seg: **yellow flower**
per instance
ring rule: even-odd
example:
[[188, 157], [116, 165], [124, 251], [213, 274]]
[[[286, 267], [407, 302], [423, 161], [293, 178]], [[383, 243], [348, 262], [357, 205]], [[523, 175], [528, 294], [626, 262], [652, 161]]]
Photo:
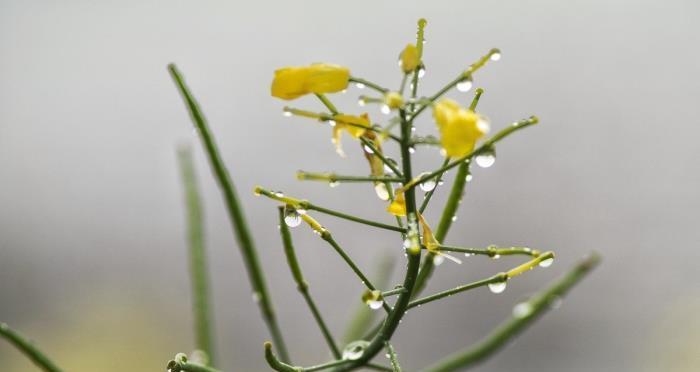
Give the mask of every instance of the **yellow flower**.
[[349, 69], [341, 66], [331, 64], [319, 63], [308, 66], [296, 67], [287, 67], [276, 70], [275, 74], [271, 87], [271, 92], [272, 96], [287, 100], [291, 100], [310, 93], [317, 93], [317, 94], [338, 92], [348, 87], [350, 74]]
[[401, 54], [401, 67], [404, 73], [408, 73], [413, 71], [417, 68], [420, 63], [420, 58], [418, 48], [412, 44], [408, 44], [404, 49]]
[[402, 95], [396, 92], [390, 92], [385, 95], [384, 99], [384, 103], [391, 109], [396, 109], [400, 108], [403, 104], [403, 99]]
[[369, 117], [367, 113], [358, 116], [339, 114], [334, 116], [335, 125], [333, 128], [333, 132], [332, 143], [334, 144], [339, 155], [345, 156], [340, 139], [343, 130], [347, 131], [352, 137], [357, 138], [361, 137], [366, 132], [366, 128], [370, 128], [371, 126]]
[[460, 157], [469, 154], [474, 148], [476, 142], [486, 134], [486, 128], [478, 123], [481, 121], [480, 116], [470, 110], [463, 108], [456, 102], [450, 99], [444, 99], [434, 105], [433, 114], [441, 136], [441, 143], [446, 152], [448, 157]]

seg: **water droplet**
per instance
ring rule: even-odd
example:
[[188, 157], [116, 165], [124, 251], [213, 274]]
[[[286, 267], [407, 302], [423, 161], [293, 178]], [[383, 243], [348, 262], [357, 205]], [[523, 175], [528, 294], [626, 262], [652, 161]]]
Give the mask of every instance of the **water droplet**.
[[453, 215], [451, 219], [453, 222], [457, 221], [458, 217], [457, 215]]
[[493, 50], [492, 50], [490, 58], [493, 61], [498, 61], [500, 60], [502, 55], [500, 50], [499, 49], [495, 49]]
[[390, 354], [386, 353], [385, 356], [386, 358], [390, 358]]
[[523, 302], [514, 306], [513, 311], [513, 316], [516, 318], [524, 318], [532, 314], [533, 310], [533, 309], [532, 305], [528, 302]]
[[391, 111], [391, 109], [388, 105], [384, 104], [385, 105], [382, 105], [380, 109], [381, 113], [386, 114], [384, 115], [389, 115]]
[[561, 297], [557, 296], [554, 296], [549, 299], [548, 304], [551, 309], [555, 310], [561, 307], [563, 301], [562, 301]]
[[335, 188], [339, 186], [340, 184], [340, 182], [336, 180], [331, 180], [330, 182], [329, 180], [329, 185], [331, 188]]
[[487, 117], [479, 115], [477, 122], [477, 128], [482, 132], [486, 134], [490, 132], [491, 125], [490, 121]]
[[307, 210], [299, 208], [297, 208], [296, 211], [299, 215], [305, 215], [307, 214]]
[[370, 308], [370, 309], [375, 310], [382, 308], [383, 304], [383, 300], [371, 300], [367, 303]]
[[290, 207], [285, 207], [285, 209], [284, 214], [285, 212], [284, 220], [286, 225], [290, 227], [296, 227], [300, 225], [302, 221], [302, 219], [300, 215], [294, 208]]
[[261, 294], [258, 292], [253, 292], [252, 294], [252, 298], [255, 303], [256, 303], [260, 302], [261, 298]]
[[327, 122], [331, 127], [335, 127], [337, 123], [336, 122], [335, 120], [328, 120]]
[[419, 68], [418, 73], [418, 77], [419, 79], [424, 77], [426, 73], [426, 69], [424, 65], [421, 65]]
[[365, 84], [361, 83], [359, 83], [359, 82], [355, 84], [356, 88], [360, 89], [364, 89], [366, 87]]
[[376, 194], [379, 199], [385, 201], [389, 200], [390, 195], [389, 194], [387, 187], [384, 183], [378, 183], [374, 186], [375, 192]]
[[492, 259], [496, 260], [500, 258], [501, 256], [498, 254], [496, 254], [492, 256]]
[[361, 106], [365, 106], [366, 104], [366, 100], [362, 98], [358, 99], [358, 105]]
[[439, 152], [441, 156], [445, 157], [447, 156], [447, 152], [444, 148], [440, 148]]
[[552, 265], [552, 264], [554, 260], [553, 258], [548, 258], [543, 260], [539, 263], [540, 268], [541, 267], [546, 268]]
[[[434, 178], [429, 178], [431, 179], [427, 179], [418, 185], [424, 192], [429, 192], [433, 190], [434, 190], [437, 185], [437, 184]], [[427, 173], [422, 173], [419, 177], [425, 176], [429, 174], [429, 173], [425, 172]]]
[[465, 257], [469, 257], [473, 255], [474, 254], [470, 253], [467, 252], [465, 253], [464, 254]]
[[440, 265], [444, 262], [445, 258], [443, 255], [435, 255], [433, 258], [433, 263], [435, 266], [439, 266]]
[[476, 157], [476, 161], [477, 165], [483, 168], [489, 168], [496, 162], [496, 156], [495, 151], [492, 147], [479, 153]]
[[356, 360], [361, 358], [369, 342], [362, 340], [359, 341], [354, 341], [347, 345], [343, 351], [342, 358], [346, 360]]
[[411, 239], [410, 238], [406, 238], [403, 242], [403, 246], [405, 249], [409, 249], [412, 245]]
[[284, 110], [283, 108], [283, 116], [287, 117], [291, 117], [293, 115], [291, 111], [285, 108]]
[[458, 83], [457, 84], [457, 90], [461, 92], [467, 92], [471, 89], [473, 85], [473, 81], [470, 75]]
[[414, 154], [416, 150], [415, 149], [415, 148], [411, 146], [408, 150], [409, 150], [409, 153]]
[[272, 193], [275, 195], [275, 196], [280, 198], [284, 196], [284, 194], [280, 191], [276, 191]]
[[506, 281], [502, 281], [502, 282], [489, 283], [488, 286], [489, 290], [493, 293], [498, 294], [503, 292], [506, 288]]
[[467, 182], [471, 182], [473, 178], [474, 177], [470, 174], [467, 174], [465, 178], [466, 183]]
[[368, 146], [366, 145], [363, 147], [365, 152], [369, 154], [373, 154], [375, 152]]

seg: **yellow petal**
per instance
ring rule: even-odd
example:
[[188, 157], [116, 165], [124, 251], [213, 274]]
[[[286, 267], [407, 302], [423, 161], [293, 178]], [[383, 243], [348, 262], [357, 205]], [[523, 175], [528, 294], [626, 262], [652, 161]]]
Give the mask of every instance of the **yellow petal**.
[[308, 75], [308, 69], [305, 67], [286, 67], [275, 71], [275, 75], [271, 87], [271, 95], [282, 99], [289, 100], [295, 99], [308, 93], [308, 91], [305, 85]]
[[275, 74], [271, 87], [271, 92], [272, 96], [287, 100], [291, 100], [310, 93], [331, 93], [340, 91], [348, 87], [350, 74], [349, 69], [337, 65], [320, 63], [308, 66], [294, 67], [287, 67], [276, 70]]
[[344, 152], [342, 147], [341, 138], [342, 130], [344, 126], [344, 124], [339, 124], [337, 123], [333, 128], [332, 133], [332, 137], [331, 141], [334, 145], [337, 153], [342, 157], [346, 156]]
[[412, 44], [408, 44], [404, 49], [401, 54], [401, 67], [404, 73], [408, 73], [416, 69], [420, 63], [420, 58], [418, 48]]
[[309, 66], [305, 82], [305, 87], [308, 92], [321, 94], [338, 92], [346, 89], [349, 83], [350, 72], [348, 68], [332, 64], [318, 63]]
[[394, 201], [387, 207], [387, 211], [391, 214], [395, 216], [406, 216], [406, 207], [405, 198], [402, 190], [397, 190], [395, 196]]
[[448, 99], [444, 99], [435, 105], [433, 114], [441, 136], [441, 143], [446, 152], [448, 157], [460, 157], [469, 154], [474, 148], [476, 142], [485, 135], [485, 128], [478, 125], [479, 120], [479, 116], [472, 111], [461, 107], [454, 101]]

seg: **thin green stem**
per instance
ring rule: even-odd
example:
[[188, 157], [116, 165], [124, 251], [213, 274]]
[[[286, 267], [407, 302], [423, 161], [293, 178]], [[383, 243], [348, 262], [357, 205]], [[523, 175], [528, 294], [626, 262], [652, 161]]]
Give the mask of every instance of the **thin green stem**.
[[[367, 287], [371, 292], [377, 289], [361, 270], [333, 238], [329, 230], [325, 230], [321, 234], [321, 238], [332, 246], [338, 254], [339, 254], [361, 281], [363, 285]], [[386, 311], [390, 313], [391, 309], [387, 303], [383, 301], [383, 307]]]
[[382, 152], [377, 149], [372, 142], [363, 137], [360, 137], [361, 142], [371, 150], [373, 151], [373, 154], [380, 158], [385, 165], [391, 169], [394, 174], [399, 177], [403, 179], [403, 174], [394, 163], [390, 161], [384, 156]]
[[289, 228], [285, 222], [285, 216], [284, 207], [278, 207], [279, 215], [279, 223], [281, 236], [287, 261], [298, 289], [304, 298], [324, 338], [335, 358], [340, 360], [341, 356], [340, 351], [334, 340], [332, 335], [309, 292], [309, 286], [304, 277], [296, 256]]
[[319, 113], [286, 106], [282, 109], [286, 114], [317, 120], [321, 122], [328, 122], [332, 121], [349, 126], [371, 131], [379, 135], [388, 137], [397, 142], [401, 141], [400, 138], [388, 132], [388, 130], [378, 125], [367, 127], [362, 125], [341, 120], [336, 115], [325, 113]]
[[405, 88], [409, 75], [410, 74], [405, 73], [404, 75], [403, 73], [402, 79], [400, 85], [399, 92], [402, 96], [404, 94]]
[[466, 79], [470, 79], [472, 75], [487, 63], [493, 55], [500, 52], [499, 50], [494, 48], [489, 51], [489, 52], [474, 63], [466, 70], [461, 73], [453, 80], [446, 85], [436, 93], [428, 98], [428, 102], [424, 104], [412, 113], [413, 118], [417, 117], [422, 112], [431, 105], [438, 99], [458, 84]]
[[430, 179], [437, 177], [440, 174], [459, 165], [465, 161], [492, 147], [496, 143], [516, 131], [535, 124], [538, 122], [538, 118], [532, 115], [530, 118], [521, 120], [503, 129], [487, 140], [480, 146], [470, 153], [456, 159], [447, 164], [447, 165], [419, 178], [413, 184], [418, 184]]
[[264, 343], [265, 358], [271, 368], [277, 371], [282, 372], [302, 372], [303, 368], [290, 365], [283, 362], [273, 353], [272, 348], [272, 343], [268, 342]]
[[475, 345], [454, 354], [426, 369], [425, 372], [448, 372], [466, 369], [489, 357], [499, 350], [510, 340], [535, 321], [550, 308], [551, 304], [563, 296], [574, 286], [579, 282], [597, 265], [600, 260], [599, 255], [593, 254], [580, 262], [563, 277], [555, 282], [548, 288], [540, 292], [518, 306], [522, 306], [522, 310], [506, 321]]
[[388, 93], [389, 89], [382, 87], [377, 84], [365, 79], [360, 78], [351, 76], [348, 81], [352, 82], [362, 84], [378, 92], [383, 94]]
[[193, 363], [178, 363], [178, 365], [180, 369], [180, 371], [187, 372], [221, 372], [218, 370], [210, 367], [197, 364]]
[[444, 251], [470, 254], [475, 255], [484, 255], [490, 257], [513, 255], [524, 255], [536, 257], [540, 255], [540, 252], [527, 247], [519, 247], [499, 248], [495, 246], [490, 246], [486, 248], [476, 248], [460, 247], [441, 245], [439, 248], [440, 251]]
[[475, 95], [469, 107], [469, 110], [474, 111], [476, 111], [475, 110], [484, 91], [482, 88], [477, 88], [475, 92]]
[[4, 338], [21, 352], [37, 366], [47, 372], [61, 372], [62, 370], [31, 342], [12, 329], [5, 323], [0, 323], [0, 338]]
[[317, 173], [301, 171], [297, 171], [297, 179], [306, 181], [343, 182], [402, 182], [403, 178], [387, 176], [358, 176], [340, 175], [333, 173]]
[[375, 227], [403, 233], [407, 230], [405, 228], [389, 225], [374, 221], [368, 220], [333, 210], [326, 208], [308, 202], [303, 204], [307, 210], [313, 210], [330, 215], [340, 218], [363, 224]]
[[400, 367], [396, 353], [393, 347], [389, 341], [385, 341], [385, 347], [389, 356], [393, 371], [396, 372], [401, 372], [401, 367]]
[[253, 291], [259, 299], [258, 303], [263, 317], [276, 344], [282, 360], [288, 360], [288, 355], [273, 307], [250, 231], [232, 181], [224, 164], [204, 116], [198, 104], [185, 83], [181, 74], [174, 64], [169, 64], [168, 69], [189, 111], [192, 120], [199, 133], [215, 177], [221, 189], [236, 238], [240, 248], [252, 287]]
[[[422, 214], [424, 214], [423, 213], [427, 207], [433, 195], [437, 189], [440, 184], [442, 177], [444, 174], [444, 172], [439, 175], [435, 181], [435, 187], [431, 190], [426, 193], [423, 201], [418, 211]], [[442, 167], [446, 166], [449, 162], [449, 157], [443, 161]]]
[[428, 296], [413, 301], [412, 300], [408, 306], [408, 309], [427, 303], [445, 298], [446, 297], [469, 290], [480, 287], [485, 286], [492, 283], [502, 282], [508, 279], [506, 273], [501, 273], [491, 277], [471, 283], [447, 290]]
[[400, 232], [405, 232], [404, 228], [394, 226], [374, 221], [368, 220], [358, 217], [337, 211], [316, 205], [306, 200], [302, 200], [295, 198], [281, 195], [281, 193], [273, 192], [257, 186], [254, 191], [256, 195], [262, 195], [286, 204], [289, 204], [298, 209], [313, 210], [340, 218], [367, 225], [388, 230]]
[[[363, 336], [371, 326], [373, 320], [376, 316], [377, 312], [373, 311], [364, 303], [359, 303], [354, 313], [346, 327], [343, 338], [343, 343], [346, 344], [359, 339], [365, 339]], [[374, 284], [379, 288], [387, 287], [392, 274], [395, 262], [393, 256], [385, 256], [384, 258], [377, 260], [377, 265], [373, 271]]]
[[198, 189], [191, 147], [179, 147], [178, 155], [182, 180], [185, 190], [185, 197], [187, 209], [187, 217], [191, 284], [192, 288], [195, 338], [195, 347], [207, 354], [209, 365], [215, 365], [215, 352], [213, 332], [211, 321], [212, 317], [209, 283], [205, 246], [203, 216], [201, 198]]
[[333, 115], [337, 115], [339, 112], [329, 99], [323, 94], [315, 93], [316, 97], [324, 104]]
[[403, 287], [399, 287], [392, 290], [382, 292], [382, 297], [386, 298], [391, 296], [396, 295], [403, 293], [407, 292], [406, 291]]

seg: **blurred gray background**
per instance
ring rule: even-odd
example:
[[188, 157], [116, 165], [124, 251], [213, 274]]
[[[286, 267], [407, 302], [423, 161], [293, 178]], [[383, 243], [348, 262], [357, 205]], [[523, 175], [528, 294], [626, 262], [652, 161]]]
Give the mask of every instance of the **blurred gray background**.
[[[391, 222], [368, 185], [342, 185], [337, 188], [294, 180], [296, 169], [364, 175], [368, 169], [356, 143], [345, 137], [348, 159], [337, 158], [329, 141], [330, 130], [309, 120], [281, 117], [282, 102], [268, 96], [274, 68], [323, 61], [350, 66], [354, 74], [396, 88], [401, 78], [395, 60], [405, 44], [414, 40], [416, 19], [428, 18], [423, 94], [431, 94], [493, 46], [503, 49], [503, 58], [477, 74], [476, 85], [486, 89], [480, 108], [498, 128], [535, 113], [542, 124], [506, 139], [498, 148], [498, 160], [493, 168], [477, 170], [447, 242], [461, 246], [522, 245], [557, 251], [555, 266], [519, 277], [499, 296], [480, 289], [410, 312], [396, 335], [395, 345], [406, 371], [416, 370], [476, 340], [510, 314], [513, 305], [551, 280], [592, 249], [602, 253], [605, 263], [554, 310], [497, 356], [476, 369], [480, 371], [691, 371], [700, 366], [700, 283], [698, 279], [698, 190], [700, 186], [697, 107], [700, 91], [699, 10], [697, 1], [534, 1], [354, 2], [118, 1], [1, 1], [0, 12], [0, 318], [29, 335], [69, 371], [158, 371], [174, 353], [192, 349], [182, 190], [175, 155], [176, 144], [195, 145], [200, 185], [204, 194], [221, 368], [227, 371], [265, 370], [261, 343], [269, 337], [258, 314], [220, 196], [181, 101], [167, 73], [165, 64], [176, 61], [206, 112], [249, 217], [294, 360], [307, 365], [328, 359], [328, 351], [289, 275], [278, 236], [275, 203], [252, 195], [255, 184], [282, 190], [328, 206]], [[338, 337], [358, 304], [362, 288], [336, 254], [302, 226], [294, 230], [300, 258], [321, 308]], [[404, 269], [397, 236], [318, 215], [367, 272], [386, 254], [399, 259], [393, 281], [399, 284]], [[447, 262], [440, 266], [427, 291], [436, 291], [472, 281], [517, 264], [518, 259], [469, 259], [462, 266]], [[5, 343], [0, 343], [0, 361], [6, 371], [31, 371], [35, 368]], [[441, 162], [437, 150], [418, 148], [417, 172], [431, 169]], [[334, 98], [344, 111], [359, 113], [355, 98], [363, 92], [353, 87]], [[426, 216], [434, 222], [447, 190], [442, 187]], [[302, 98], [293, 105], [320, 111], [316, 101]], [[428, 134], [435, 130], [427, 114], [417, 129]], [[472, 95], [453, 92], [449, 95], [465, 103]], [[376, 107], [367, 107], [373, 118], [384, 120]]]

